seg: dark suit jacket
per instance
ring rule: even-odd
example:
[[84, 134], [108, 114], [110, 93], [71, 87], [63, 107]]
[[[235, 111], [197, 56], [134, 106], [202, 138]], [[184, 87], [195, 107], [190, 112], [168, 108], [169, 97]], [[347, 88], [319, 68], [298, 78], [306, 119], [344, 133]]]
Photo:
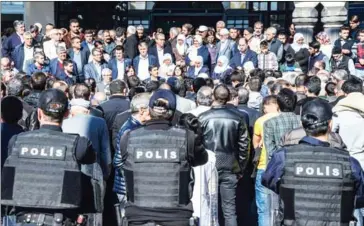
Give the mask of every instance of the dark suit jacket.
[[10, 57], [11, 55], [11, 54], [18, 45], [22, 44], [20, 37], [18, 36], [16, 32], [15, 32], [10, 36], [3, 42], [2, 51], [2, 57]]
[[[61, 76], [62, 73], [64, 73], [64, 70], [60, 68], [59, 69], [58, 58], [55, 58], [51, 60], [49, 66], [50, 66], [50, 70], [51, 74], [57, 77]], [[73, 75], [77, 76], [78, 77], [77, 65], [73, 62]]]
[[130, 35], [132, 36], [127, 37], [124, 45], [124, 58], [133, 59], [137, 56], [138, 52], [138, 47], [137, 49], [138, 42], [137, 37], [134, 35]]
[[[158, 56], [157, 47], [155, 46], [151, 47], [150, 47], [148, 51], [148, 54], [155, 56], [157, 58], [158, 66], [160, 66], [159, 64], [159, 60], [160, 60]], [[172, 58], [172, 61], [175, 62], [175, 56], [174, 56], [172, 48], [168, 45], [165, 45], [164, 48], [163, 55], [167, 53], [171, 54]]]
[[[98, 73], [95, 67], [93, 62], [89, 63], [84, 66], [84, 73], [85, 79], [92, 78], [94, 78], [96, 82], [97, 83], [101, 81], [102, 81], [102, 75]], [[101, 72], [103, 68], [108, 68], [108, 65], [105, 63], [101, 63]]]
[[234, 55], [235, 56], [231, 59], [229, 64], [231, 68], [235, 69], [240, 66], [240, 67], [244, 67], [243, 66], [245, 62], [252, 61], [256, 69], [258, 65], [257, 54], [253, 51], [249, 49], [246, 52], [245, 56], [243, 60], [243, 62], [241, 62], [241, 54], [240, 52]]
[[70, 78], [70, 77], [66, 75], [64, 71], [63, 71], [55, 77], [57, 77], [57, 78], [65, 82], [70, 86], [74, 84], [74, 82], [73, 78]]
[[11, 57], [14, 62], [14, 66], [17, 70], [21, 72], [23, 71], [24, 53], [24, 43], [19, 45], [13, 50], [12, 54], [11, 52]]
[[341, 45], [341, 40], [340, 38], [338, 39], [334, 42], [334, 47], [337, 47], [338, 48], [350, 50], [350, 53], [348, 54], [344, 54], [350, 57], [352, 56], [352, 48], [355, 42], [353, 42], [355, 41], [350, 39], [345, 41], [344, 45]]
[[[203, 60], [203, 64], [206, 66], [210, 67], [211, 63], [210, 53], [209, 52], [207, 47], [203, 45], [204, 46], [202, 46], [198, 49], [197, 54], [198, 56], [202, 56]], [[186, 65], [189, 65], [191, 60], [187, 54], [186, 59]]]
[[[158, 62], [157, 58], [155, 56], [148, 54], [148, 57], [149, 65], [159, 65]], [[133, 61], [133, 65], [135, 72], [136, 76], [138, 73], [138, 68], [140, 56], [139, 55], [135, 57]]]
[[[87, 50], [91, 53], [92, 50], [90, 50], [85, 40], [83, 42], [82, 40], [81, 47]], [[94, 45], [94, 40], [93, 43]]]
[[[113, 80], [117, 78], [119, 72], [118, 71], [117, 65], [117, 61], [115, 57], [111, 59], [110, 59], [108, 63], [108, 68], [112, 70], [112, 78]], [[132, 61], [129, 59], [124, 59], [124, 70], [131, 65], [132, 65]], [[126, 78], [126, 72], [124, 72], [124, 81]]]
[[[186, 74], [188, 76], [186, 77], [195, 78], [198, 76], [195, 76], [195, 67], [193, 66], [189, 66]], [[201, 73], [205, 73], [209, 75], [209, 69], [208, 67], [204, 65], [199, 72], [199, 74]]]
[[[86, 64], [88, 64], [89, 57], [90, 55], [90, 51], [86, 48], [81, 47], [80, 54], [81, 52], [81, 60], [82, 68], [82, 72], [80, 75], [79, 73], [80, 79], [83, 83], [84, 79], [84, 72], [83, 74], [84, 69], [83, 69]], [[71, 49], [68, 49], [68, 54], [71, 60], [72, 59], [73, 61], [74, 56], [74, 52], [73, 48], [69, 48]]]

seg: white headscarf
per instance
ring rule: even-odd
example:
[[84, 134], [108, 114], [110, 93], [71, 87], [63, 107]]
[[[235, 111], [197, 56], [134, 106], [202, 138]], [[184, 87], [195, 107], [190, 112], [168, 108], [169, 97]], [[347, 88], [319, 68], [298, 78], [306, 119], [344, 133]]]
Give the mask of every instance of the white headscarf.
[[228, 59], [225, 55], [221, 55], [217, 60], [218, 63], [220, 61], [224, 64], [221, 67], [216, 64], [215, 69], [214, 67], [214, 72], [218, 74], [223, 73], [228, 67], [229, 60]]
[[200, 62], [200, 66], [198, 67], [195, 66], [195, 70], [194, 73], [195, 71], [195, 76], [196, 76], [198, 75], [200, 70], [202, 69], [203, 65], [203, 60], [202, 56], [196, 56], [194, 59], [195, 62]]
[[[179, 54], [181, 55], [185, 55], [187, 48], [188, 48], [185, 42], [185, 40], [186, 39], [184, 35], [185, 34], [179, 34], [177, 37], [177, 39], [176, 48]], [[180, 45], [178, 44], [178, 40], [180, 40], [181, 38], [184, 42], [182, 45]]]
[[248, 61], [244, 63], [243, 68], [246, 75], [249, 75], [251, 71], [255, 69], [254, 65], [252, 61]]
[[[170, 61], [171, 66], [173, 64], [172, 59], [172, 58], [171, 54], [167, 53], [165, 54], [164, 55], [162, 59], [163, 65], [167, 65], [164, 63], [164, 61], [169, 59]], [[167, 66], [169, 66], [168, 64]]]
[[294, 40], [292, 44], [291, 45], [291, 46], [295, 52], [297, 52], [301, 49], [304, 48], [308, 49], [309, 48], [307, 44], [303, 44], [301, 45], [297, 43], [298, 40], [305, 37], [303, 35], [302, 33], [296, 33], [294, 36]]

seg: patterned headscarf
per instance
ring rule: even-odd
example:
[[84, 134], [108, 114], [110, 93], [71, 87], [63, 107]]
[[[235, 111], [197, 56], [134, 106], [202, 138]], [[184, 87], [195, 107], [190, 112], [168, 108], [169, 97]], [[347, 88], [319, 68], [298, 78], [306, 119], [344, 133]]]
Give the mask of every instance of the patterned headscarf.
[[321, 40], [322, 44], [326, 45], [331, 44], [330, 38], [327, 34], [326, 32], [321, 32], [317, 34], [316, 37], [316, 38]]

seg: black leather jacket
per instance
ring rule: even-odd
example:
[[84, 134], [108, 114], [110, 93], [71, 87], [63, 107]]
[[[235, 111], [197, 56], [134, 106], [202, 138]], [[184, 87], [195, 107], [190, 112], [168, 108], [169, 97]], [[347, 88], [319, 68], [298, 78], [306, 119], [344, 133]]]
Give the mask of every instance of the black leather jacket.
[[199, 120], [201, 124], [203, 135], [203, 140], [205, 148], [210, 150], [216, 153], [216, 166], [218, 171], [227, 171], [235, 173], [239, 173], [239, 171], [234, 170], [234, 164], [238, 162], [241, 173], [244, 173], [249, 159], [249, 152], [250, 138], [245, 120], [239, 114], [224, 106], [216, 106], [200, 115]]
[[38, 101], [40, 97], [40, 94], [43, 92], [41, 91], [32, 91], [28, 96], [24, 97], [24, 101], [28, 103], [31, 106], [35, 108], [37, 107]]

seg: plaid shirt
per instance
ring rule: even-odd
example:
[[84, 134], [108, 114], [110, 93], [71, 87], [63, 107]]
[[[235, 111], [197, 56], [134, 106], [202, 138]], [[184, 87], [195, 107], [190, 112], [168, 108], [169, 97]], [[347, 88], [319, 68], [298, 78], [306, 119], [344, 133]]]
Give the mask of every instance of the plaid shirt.
[[261, 70], [267, 69], [278, 70], [278, 61], [276, 55], [272, 52], [268, 52], [267, 54], [263, 54], [263, 53], [258, 54], [258, 68], [263, 69]]
[[282, 113], [278, 116], [268, 120], [264, 123], [263, 128], [264, 144], [267, 152], [267, 156], [269, 156], [269, 160], [270, 159], [273, 153], [279, 149], [282, 145], [280, 142], [281, 141], [281, 137], [286, 133], [292, 130], [301, 126], [301, 122], [299, 116], [297, 115], [293, 112], [280, 112]]

